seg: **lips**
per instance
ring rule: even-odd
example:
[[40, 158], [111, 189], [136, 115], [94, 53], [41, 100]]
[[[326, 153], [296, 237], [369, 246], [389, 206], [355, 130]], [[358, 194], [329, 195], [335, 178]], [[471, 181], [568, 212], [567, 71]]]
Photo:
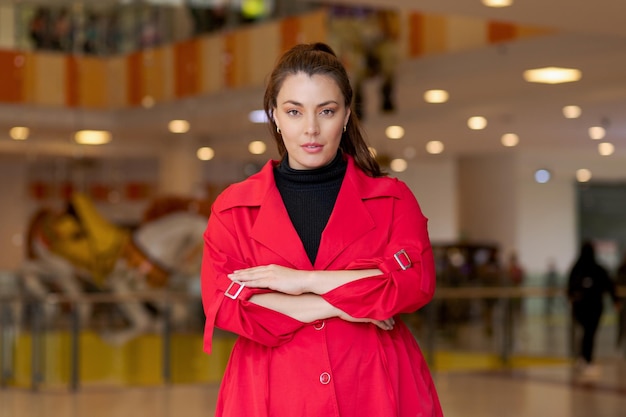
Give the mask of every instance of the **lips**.
[[303, 150], [309, 153], [315, 153], [320, 151], [323, 149], [323, 145], [316, 143], [308, 143], [303, 145], [302, 146]]

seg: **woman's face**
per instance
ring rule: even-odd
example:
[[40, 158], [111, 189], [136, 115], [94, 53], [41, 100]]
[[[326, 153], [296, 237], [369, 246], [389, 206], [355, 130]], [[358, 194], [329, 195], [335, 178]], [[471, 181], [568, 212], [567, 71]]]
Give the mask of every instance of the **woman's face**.
[[329, 164], [335, 157], [339, 147], [344, 127], [347, 123], [350, 115], [350, 109], [346, 107], [344, 103], [345, 99], [335, 81], [330, 76], [318, 75], [309, 76], [301, 72], [285, 78], [277, 97], [277, 106], [273, 113], [275, 122], [281, 133], [288, 155], [288, 163], [291, 168], [302, 170], [319, 168]]

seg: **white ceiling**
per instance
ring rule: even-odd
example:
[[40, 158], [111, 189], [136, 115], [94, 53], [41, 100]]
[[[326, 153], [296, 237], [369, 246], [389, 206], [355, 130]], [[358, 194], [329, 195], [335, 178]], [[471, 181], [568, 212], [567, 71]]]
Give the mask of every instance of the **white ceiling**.
[[[588, 138], [587, 128], [598, 124], [607, 127], [607, 140], [616, 145], [616, 156], [626, 156], [626, 17], [624, 0], [517, 0], [515, 6], [504, 9], [489, 9], [481, 5], [479, 0], [348, 0], [340, 3], [372, 4], [460, 16], [485, 17], [561, 29], [560, 34], [465, 52], [429, 57], [401, 64], [398, 74], [397, 112], [389, 116], [377, 112], [378, 98], [376, 80], [368, 85], [366, 92], [367, 104], [365, 125], [369, 139], [376, 148], [392, 157], [401, 156], [406, 147], [413, 147], [421, 156], [427, 140], [441, 140], [446, 146], [446, 155], [524, 150], [538, 150], [542, 152], [573, 152], [595, 155], [597, 143]], [[30, 108], [0, 107], [0, 132], [21, 121], [35, 124], [33, 138], [22, 144], [0, 136], [0, 153], [37, 153], [74, 154], [78, 148], [70, 142], [70, 129], [80, 124], [88, 124], [113, 130], [115, 139], [109, 146], [79, 151], [115, 155], [140, 155], [156, 151], [155, 143], [175, 144], [182, 140], [213, 146], [219, 155], [234, 159], [247, 158], [246, 143], [254, 139], [267, 139], [266, 128], [246, 122], [247, 112], [261, 106], [262, 90], [225, 93], [222, 97], [195, 98], [178, 103], [111, 114], [74, 113], [66, 111]], [[580, 82], [560, 85], [529, 84], [523, 81], [522, 73], [525, 69], [552, 65], [580, 68], [584, 76]], [[193, 129], [185, 138], [164, 132], [168, 120], [177, 117], [189, 118]], [[451, 101], [442, 105], [425, 104], [422, 98], [423, 91], [431, 88], [443, 88], [451, 93]], [[390, 124], [401, 124], [408, 133], [403, 140], [393, 141], [384, 138], [384, 128]], [[467, 117], [484, 115], [490, 123], [485, 131], [470, 131], [466, 125]], [[561, 115], [561, 107], [571, 104], [582, 106], [583, 114], [580, 119], [568, 120]], [[521, 144], [513, 150], [500, 145], [500, 135], [510, 132], [518, 133]]]

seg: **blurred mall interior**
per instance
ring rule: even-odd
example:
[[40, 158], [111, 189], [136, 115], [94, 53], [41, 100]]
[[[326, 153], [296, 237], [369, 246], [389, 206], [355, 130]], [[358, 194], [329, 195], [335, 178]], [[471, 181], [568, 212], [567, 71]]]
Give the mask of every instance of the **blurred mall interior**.
[[[356, 91], [355, 112], [362, 120], [370, 147], [387, 171], [410, 185], [427, 217], [437, 264], [437, 293], [426, 309], [404, 316], [430, 363], [446, 417], [509, 416], [618, 417], [626, 410], [626, 338], [624, 311], [614, 309], [608, 297], [596, 341], [596, 372], [584, 376], [575, 371], [577, 329], [573, 326], [564, 288], [583, 239], [593, 239], [600, 261], [611, 274], [621, 295], [626, 297], [626, 282], [616, 272], [626, 260], [626, 31], [622, 0], [481, 1], [477, 0], [0, 0], [0, 416], [25, 417], [154, 415], [211, 416], [221, 376], [234, 341], [233, 334], [217, 332], [212, 355], [201, 352], [203, 315], [199, 299], [199, 251], [212, 200], [228, 185], [258, 171], [265, 161], [278, 157], [261, 111], [265, 80], [280, 53], [298, 42], [327, 41], [345, 63]], [[489, 259], [496, 259], [499, 273], [493, 280], [481, 272]], [[524, 271], [520, 279], [513, 279], [508, 271], [514, 257]], [[121, 258], [129, 269], [115, 268]], [[143, 251], [128, 241], [144, 243]]]

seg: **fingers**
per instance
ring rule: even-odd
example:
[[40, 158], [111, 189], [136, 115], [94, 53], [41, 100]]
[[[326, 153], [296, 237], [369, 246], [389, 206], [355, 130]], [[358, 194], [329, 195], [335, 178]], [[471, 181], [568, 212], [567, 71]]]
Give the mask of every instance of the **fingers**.
[[394, 321], [393, 317], [386, 320], [379, 321], [377, 320], [371, 321], [376, 325], [383, 330], [384, 330], [388, 331], [393, 329], [395, 324], [395, 319]]

